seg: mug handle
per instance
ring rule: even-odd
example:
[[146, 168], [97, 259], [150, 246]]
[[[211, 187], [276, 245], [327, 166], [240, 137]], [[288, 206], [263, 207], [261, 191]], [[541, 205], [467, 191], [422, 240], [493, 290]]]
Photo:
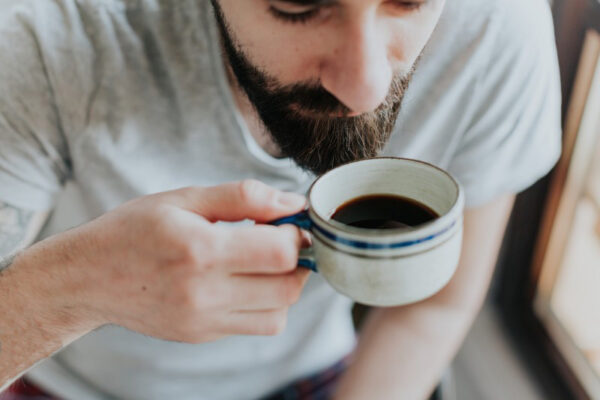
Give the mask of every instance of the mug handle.
[[[292, 224], [302, 229], [310, 232], [313, 226], [313, 223], [308, 214], [308, 210], [303, 210], [301, 212], [275, 220], [268, 222], [269, 225], [278, 226], [285, 224]], [[299, 253], [298, 266], [309, 269], [317, 273], [318, 271], [312, 246], [310, 247], [301, 249]]]

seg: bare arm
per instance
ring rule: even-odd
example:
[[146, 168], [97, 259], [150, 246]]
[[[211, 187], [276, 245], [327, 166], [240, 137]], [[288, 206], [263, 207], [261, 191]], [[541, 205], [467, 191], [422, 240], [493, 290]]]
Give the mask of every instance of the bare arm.
[[[17, 309], [14, 304], [9, 303], [9, 295], [15, 291], [15, 287], [7, 287], [11, 280], [5, 276], [10, 275], [8, 270], [12, 265], [20, 251], [31, 245], [39, 233], [49, 213], [24, 210], [0, 201], [0, 313], [1, 317], [0, 324], [0, 392], [16, 378], [21, 369], [14, 361], [9, 350], [13, 346], [12, 340], [18, 323], [14, 318], [22, 310], [21, 306]], [[19, 343], [19, 347], [25, 345]]]
[[514, 199], [514, 196], [506, 196], [478, 209], [469, 210], [465, 213], [463, 246], [460, 264], [455, 275], [447, 286], [431, 298], [412, 305], [395, 308], [373, 310], [363, 329], [354, 362], [342, 380], [336, 398], [345, 400], [364, 399], [426, 399], [459, 348], [484, 299], [496, 263], [497, 255]]
[[275, 335], [284, 328], [289, 306], [296, 302], [308, 277], [307, 270], [297, 268], [297, 255], [302, 243], [300, 229], [290, 225], [278, 227], [263, 225], [230, 227], [211, 223], [219, 220], [234, 221], [249, 219], [263, 222], [299, 212], [307, 200], [298, 194], [280, 192], [256, 181], [245, 181], [206, 188], [193, 187], [137, 198], [92, 221], [34, 244], [21, 252], [15, 252], [34, 235], [30, 230], [41, 225], [36, 215], [4, 206], [6, 218], [2, 231], [13, 244], [6, 252], [6, 267], [0, 275], [0, 390], [5, 388], [26, 370], [88, 332], [107, 323], [113, 323], [143, 334], [169, 340], [198, 343], [236, 334], [259, 335]]
[[[41, 320], [37, 318], [26, 323], [23, 315], [33, 315], [26, 303], [18, 301], [15, 296], [25, 288], [27, 282], [19, 282], [17, 270], [16, 261], [20, 252], [32, 244], [40, 232], [48, 216], [48, 212], [44, 212], [25, 210], [0, 202], [0, 326], [0, 392], [18, 377], [32, 362], [17, 359], [15, 350], [20, 353], [34, 356], [38, 351], [33, 350], [34, 344], [45, 343], [42, 338], [37, 339], [41, 331], [35, 324]], [[40, 351], [44, 354], [49, 354], [59, 348], [51, 345]], [[24, 297], [32, 299], [33, 295]]]

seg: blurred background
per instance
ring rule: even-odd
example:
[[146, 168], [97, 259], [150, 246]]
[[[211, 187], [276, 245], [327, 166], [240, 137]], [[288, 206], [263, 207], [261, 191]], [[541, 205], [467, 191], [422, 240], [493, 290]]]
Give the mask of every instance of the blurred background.
[[506, 235], [489, 297], [439, 390], [441, 399], [479, 400], [488, 399], [600, 399], [600, 0], [554, 0], [552, 4], [561, 72], [563, 99], [564, 150], [560, 162], [551, 174], [518, 197]]

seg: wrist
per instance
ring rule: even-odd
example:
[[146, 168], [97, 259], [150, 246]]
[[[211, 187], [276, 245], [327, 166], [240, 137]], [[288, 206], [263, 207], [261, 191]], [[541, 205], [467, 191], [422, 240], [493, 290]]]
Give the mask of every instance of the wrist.
[[17, 254], [3, 278], [5, 284], [10, 285], [9, 292], [12, 302], [18, 303], [24, 318], [30, 318], [36, 320], [42, 329], [64, 334], [68, 336], [76, 335], [80, 336], [101, 325], [102, 321], [87, 303], [86, 293], [88, 285], [85, 273], [86, 269], [79, 257], [75, 257], [77, 244], [71, 232], [46, 239]]
[[95, 327], [91, 320], [84, 318], [78, 307], [69, 307], [69, 297], [65, 295], [65, 286], [58, 284], [62, 279], [56, 279], [60, 273], [51, 262], [41, 263], [44, 258], [44, 252], [39, 247], [24, 250], [16, 256], [8, 268], [0, 273], [0, 390], [41, 359], [46, 358], [91, 330]]

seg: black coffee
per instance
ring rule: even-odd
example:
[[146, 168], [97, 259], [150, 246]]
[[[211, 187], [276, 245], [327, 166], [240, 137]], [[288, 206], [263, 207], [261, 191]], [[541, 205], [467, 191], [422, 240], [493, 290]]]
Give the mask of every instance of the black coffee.
[[339, 206], [332, 216], [333, 220], [355, 227], [374, 229], [392, 229], [408, 227], [413, 227], [432, 220], [438, 217], [438, 214], [427, 206], [412, 199], [394, 195], [366, 195], [351, 200]]

